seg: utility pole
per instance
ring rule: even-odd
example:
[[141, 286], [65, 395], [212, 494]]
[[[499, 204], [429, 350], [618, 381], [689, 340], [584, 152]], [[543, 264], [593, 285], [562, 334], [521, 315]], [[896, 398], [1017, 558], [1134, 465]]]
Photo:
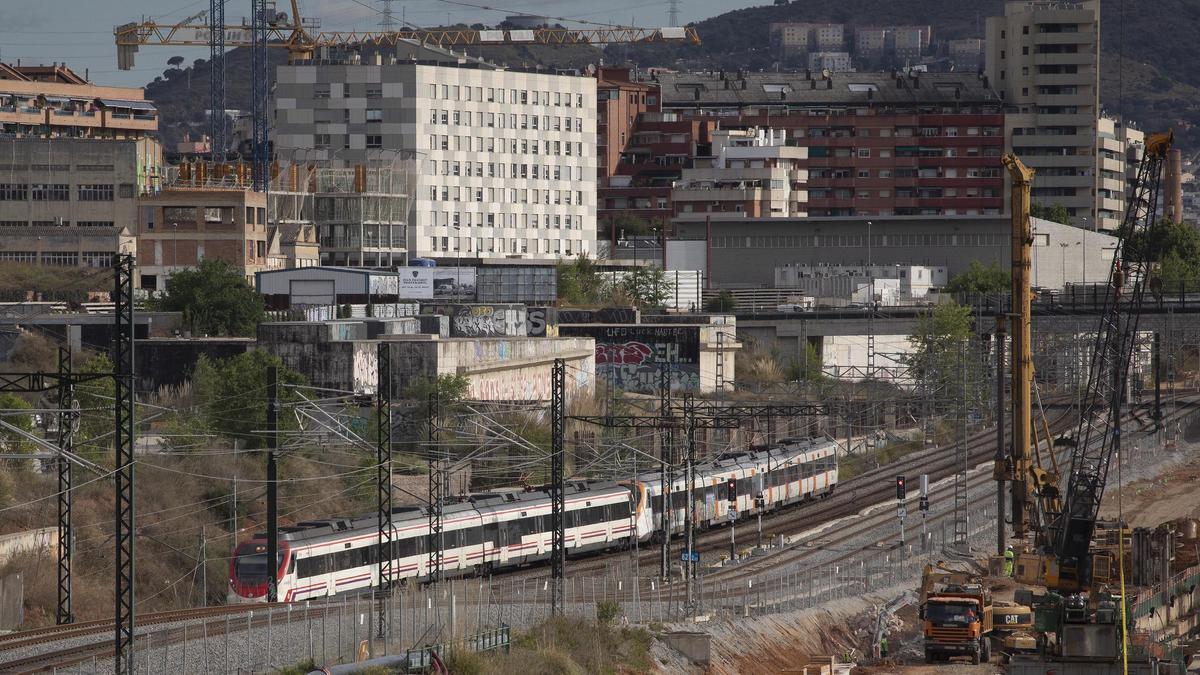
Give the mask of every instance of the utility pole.
[[273, 603], [278, 601], [278, 578], [279, 568], [278, 535], [278, 487], [277, 464], [278, 432], [278, 372], [276, 366], [269, 366], [267, 370], [267, 512], [267, 563], [269, 574], [267, 601]]
[[726, 485], [727, 489], [727, 497], [729, 505], [728, 516], [730, 523], [730, 562], [732, 563], [736, 558], [736, 520], [738, 515], [737, 506], [737, 491], [735, 478], [729, 478]]
[[686, 582], [686, 595], [689, 610], [695, 607], [695, 553], [694, 549], [695, 537], [694, 497], [696, 437], [696, 424], [693, 394], [686, 394], [684, 400], [687, 443], [685, 465], [685, 497], [686, 503], [685, 512], [686, 560], [684, 564], [684, 574]]
[[114, 673], [132, 675], [134, 669], [135, 601], [135, 463], [134, 328], [133, 281], [135, 263], [133, 255], [117, 254], [114, 258], [115, 285], [114, 298], [115, 337], [113, 346], [114, 386], [114, 518], [115, 569], [114, 606]]
[[551, 444], [551, 461], [552, 485], [551, 490], [552, 512], [552, 581], [553, 585], [552, 614], [561, 615], [564, 611], [565, 564], [566, 560], [565, 537], [565, 402], [565, 363], [563, 359], [555, 359], [552, 367]]
[[671, 388], [669, 363], [659, 363], [660, 427], [660, 495], [661, 499], [660, 520], [661, 545], [660, 580], [669, 581], [670, 563], [671, 509], [671, 495], [673, 464], [673, 434], [671, 412]]
[[392, 386], [390, 341], [380, 341], [377, 350], [378, 381], [376, 398], [377, 450], [377, 571], [378, 583], [376, 593], [377, 637], [384, 640], [388, 634], [388, 598], [390, 594], [393, 574], [392, 564], [394, 559], [392, 521], [392, 429], [391, 404]]
[[994, 475], [997, 486], [997, 553], [1003, 554], [1006, 546], [1005, 499], [1005, 483], [1007, 459], [1005, 449], [1005, 391], [1005, 316], [997, 313], [995, 335], [996, 381], [996, 424], [997, 434]]
[[436, 583], [442, 581], [443, 514], [445, 482], [442, 477], [442, 472], [447, 470], [440, 458], [441, 454], [438, 448], [439, 420], [439, 391], [435, 384], [434, 391], [429, 394], [427, 405], [428, 445], [428, 480], [429, 494], [428, 527], [429, 531], [427, 564], [430, 581]]
[[58, 494], [57, 498], [58, 512], [58, 602], [56, 623], [60, 625], [73, 623], [71, 570], [73, 554], [72, 485], [72, 466], [66, 455], [73, 451], [73, 435], [76, 419], [74, 400], [74, 384], [72, 380], [72, 357], [70, 349], [60, 348], [58, 364], [58, 424], [57, 443], [60, 450], [56, 463], [58, 478]]
[[1161, 333], [1156, 331], [1153, 338], [1153, 355], [1152, 359], [1153, 377], [1155, 392], [1155, 399], [1154, 418], [1157, 426], [1161, 426], [1162, 415], [1161, 398]]

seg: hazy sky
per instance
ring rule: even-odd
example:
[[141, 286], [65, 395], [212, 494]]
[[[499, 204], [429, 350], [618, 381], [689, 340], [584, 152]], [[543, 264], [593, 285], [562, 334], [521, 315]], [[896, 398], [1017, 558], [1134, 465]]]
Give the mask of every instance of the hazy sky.
[[[138, 53], [134, 71], [117, 71], [112, 26], [149, 17], [161, 22], [178, 21], [207, 8], [209, 0], [0, 0], [0, 61], [31, 63], [65, 62], [80, 73], [88, 68], [91, 79], [100, 84], [141, 86], [165, 69], [167, 58], [177, 54], [190, 60], [208, 57], [207, 49], [145, 48]], [[425, 26], [455, 22], [495, 24], [507, 13], [522, 12], [599, 22], [629, 24], [650, 27], [666, 25], [668, 0], [610, 0], [604, 3], [591, 0], [391, 0], [397, 20], [402, 14], [410, 23]], [[378, 0], [300, 0], [301, 15], [320, 18], [325, 29], [377, 29], [380, 17]], [[678, 0], [683, 22], [702, 19], [734, 8], [765, 4], [767, 0]], [[226, 0], [226, 24], [237, 24], [249, 13], [250, 0]], [[482, 10], [464, 5], [468, 3], [503, 8], [498, 10]], [[279, 10], [290, 12], [290, 0], [277, 0]]]

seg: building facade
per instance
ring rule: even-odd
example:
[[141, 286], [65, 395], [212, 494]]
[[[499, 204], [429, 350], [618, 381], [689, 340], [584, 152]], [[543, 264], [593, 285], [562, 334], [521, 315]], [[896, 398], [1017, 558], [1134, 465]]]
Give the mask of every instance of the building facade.
[[141, 200], [137, 234], [138, 288], [149, 291], [164, 291], [167, 278], [176, 271], [196, 266], [201, 260], [214, 258], [226, 261], [243, 273], [249, 282], [253, 283], [255, 273], [270, 268], [265, 193], [238, 188], [171, 186]]
[[0, 262], [61, 266], [109, 267], [114, 253], [133, 253], [137, 219], [137, 199], [160, 189], [163, 167], [161, 148], [153, 136], [158, 127], [157, 111], [139, 89], [97, 86], [62, 65], [29, 67], [0, 64], [0, 223], [4, 235], [0, 242]]
[[664, 111], [691, 118], [717, 120], [722, 129], [768, 128], [785, 131], [790, 142], [807, 147], [807, 208], [808, 216], [991, 215], [1003, 212], [1005, 181], [1000, 159], [1004, 149], [1004, 113], [1001, 103], [984, 78], [974, 73], [832, 73], [827, 76], [811, 72], [790, 74], [764, 73], [656, 73]]
[[[1096, 160], [1098, 176], [1097, 185], [1097, 226], [1087, 228], [1112, 231], [1119, 227], [1125, 215], [1130, 188], [1136, 181], [1138, 165], [1143, 155], [1145, 136], [1144, 132], [1117, 119], [1102, 115], [1097, 121], [1097, 143]], [[1089, 222], [1074, 223], [1086, 227]]]
[[696, 168], [684, 169], [671, 194], [675, 220], [706, 219], [717, 213], [723, 218], [738, 217], [755, 218], [770, 217], [793, 218], [807, 216], [807, 191], [808, 171], [804, 166], [808, 156], [808, 148], [788, 140], [787, 132], [770, 129], [749, 129], [745, 130], [720, 130], [713, 132], [712, 158], [697, 158]]
[[309, 63], [280, 67], [277, 88], [277, 147], [282, 154], [313, 152], [315, 158], [363, 164], [370, 152], [388, 151], [413, 164], [413, 213], [407, 229], [408, 254], [442, 260], [504, 258], [556, 259], [593, 251], [596, 238], [596, 79], [589, 77], [512, 70], [447, 52], [410, 46], [409, 61], [389, 56], [369, 65], [358, 61]]
[[1099, 0], [1046, 1], [1006, 1], [1004, 15], [987, 18], [985, 72], [1012, 111], [1006, 116], [1006, 131], [1013, 153], [1038, 173], [1031, 201], [1045, 205], [1062, 204], [1076, 223], [1091, 229], [1112, 230], [1117, 224], [1101, 200], [1097, 154], [1099, 107]]

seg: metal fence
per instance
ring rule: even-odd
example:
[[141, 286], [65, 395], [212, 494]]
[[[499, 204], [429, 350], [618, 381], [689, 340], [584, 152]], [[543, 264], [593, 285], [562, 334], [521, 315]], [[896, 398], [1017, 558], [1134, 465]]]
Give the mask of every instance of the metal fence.
[[[135, 645], [135, 665], [140, 672], [206, 673], [264, 672], [310, 660], [319, 666], [353, 662], [364, 657], [408, 655], [414, 664], [426, 663], [432, 650], [442, 653], [456, 648], [477, 651], [507, 646], [510, 630], [526, 630], [550, 617], [553, 588], [545, 577], [507, 575], [486, 579], [449, 580], [436, 585], [398, 587], [386, 600], [388, 622], [379, 630], [376, 601], [367, 595], [338, 597], [327, 602], [308, 602], [276, 607], [248, 606], [245, 613], [154, 627], [138, 633]], [[603, 575], [570, 577], [564, 581], [564, 615], [589, 621], [604, 617], [623, 624], [673, 623], [702, 615], [751, 616], [808, 609], [834, 601], [915, 584], [925, 563], [944, 558], [954, 534], [947, 515], [924, 535], [914, 532], [909, 544], [889, 550], [872, 550], [850, 555], [823, 549], [815, 556], [752, 573], [751, 567], [763, 567], [763, 555], [749, 555], [729, 567], [703, 568], [689, 592], [677, 569], [669, 582], [638, 574], [633, 557], [614, 559]], [[995, 544], [994, 512], [982, 508], [970, 514], [976, 519], [968, 530], [976, 553]], [[62, 673], [110, 673], [111, 659], [99, 659], [56, 670]], [[775, 547], [764, 555], [793, 555], [797, 549]]]

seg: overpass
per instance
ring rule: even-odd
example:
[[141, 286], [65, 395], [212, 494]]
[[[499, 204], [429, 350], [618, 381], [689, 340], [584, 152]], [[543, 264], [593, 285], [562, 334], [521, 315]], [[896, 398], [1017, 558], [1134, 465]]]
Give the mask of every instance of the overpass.
[[[837, 338], [867, 337], [872, 320], [866, 308], [823, 308], [806, 312], [736, 312], [739, 338], [754, 346], [774, 351], [786, 362], [803, 356], [801, 345], [806, 342], [822, 353], [825, 345], [839, 342]], [[1098, 325], [1102, 304], [1082, 297], [1073, 302], [1063, 302], [1056, 299], [1034, 303], [1032, 327], [1035, 353], [1039, 344], [1055, 344], [1082, 334], [1094, 334]], [[1160, 333], [1168, 345], [1200, 344], [1200, 295], [1148, 302], [1143, 308], [1138, 330]], [[893, 336], [891, 343], [902, 342], [917, 331], [920, 318], [930, 312], [931, 305], [879, 307], [873, 320], [877, 342], [886, 340], [885, 336]], [[1001, 308], [1008, 308], [1007, 298], [992, 298], [971, 304], [974, 330], [981, 338], [990, 339], [995, 327], [995, 316]], [[880, 344], [878, 351], [896, 351]]]

